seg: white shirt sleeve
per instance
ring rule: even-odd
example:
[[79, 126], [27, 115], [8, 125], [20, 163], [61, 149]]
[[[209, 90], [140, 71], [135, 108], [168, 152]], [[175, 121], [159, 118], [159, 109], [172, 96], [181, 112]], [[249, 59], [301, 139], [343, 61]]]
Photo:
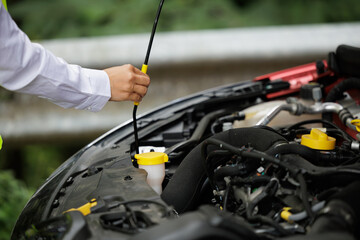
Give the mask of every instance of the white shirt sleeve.
[[64, 60], [55, 56], [38, 44], [32, 43], [26, 35], [17, 26], [5, 9], [1, 2], [0, 5], [0, 85], [9, 90], [35, 95], [45, 98], [62, 107], [67, 108], [86, 109], [92, 111], [100, 111], [109, 99], [111, 95], [109, 77], [104, 71], [84, 68], [66, 63]]

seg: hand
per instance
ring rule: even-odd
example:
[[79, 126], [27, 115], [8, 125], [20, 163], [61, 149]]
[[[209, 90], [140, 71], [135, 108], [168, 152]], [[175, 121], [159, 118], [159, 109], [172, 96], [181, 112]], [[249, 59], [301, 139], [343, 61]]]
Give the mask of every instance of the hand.
[[124, 101], [128, 100], [129, 101], [140, 102], [147, 92], [148, 87], [150, 83], [150, 77], [144, 73], [140, 70], [129, 64], [125, 64], [127, 65], [118, 66], [105, 69], [104, 70], [108, 75], [110, 80], [111, 96], [110, 101]]

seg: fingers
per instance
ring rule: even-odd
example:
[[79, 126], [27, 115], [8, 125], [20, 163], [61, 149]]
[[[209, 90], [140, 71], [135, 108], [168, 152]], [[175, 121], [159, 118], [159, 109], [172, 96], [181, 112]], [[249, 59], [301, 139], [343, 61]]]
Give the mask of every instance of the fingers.
[[133, 89], [133, 91], [134, 93], [140, 95], [138, 96], [144, 97], [146, 95], [147, 91], [148, 88], [141, 85], [135, 85]]
[[136, 74], [135, 83], [143, 86], [149, 86], [150, 82], [150, 80], [149, 76], [141, 71], [140, 69], [136, 68], [131, 65], [130, 66], [132, 67], [132, 71]]
[[150, 82], [150, 79], [148, 75], [144, 73], [139, 69], [135, 67], [130, 64], [125, 64], [127, 65], [123, 65], [124, 67], [128, 69], [129, 73], [129, 79], [133, 80], [135, 84], [141, 85], [144, 86], [149, 86]]
[[123, 98], [126, 100], [138, 102], [141, 102], [143, 97], [146, 95], [147, 91], [148, 88], [144, 86], [140, 85], [132, 85], [134, 86], [129, 86], [128, 88], [123, 90]]
[[133, 93], [129, 95], [128, 100], [131, 101], [136, 102], [140, 102], [142, 101], [142, 97], [139, 95], [135, 93]]
[[134, 72], [138, 74], [142, 74], [145, 75], [147, 74], [143, 72], [139, 69], [131, 65], [130, 65], [133, 69]]
[[150, 79], [149, 76], [141, 72], [144, 75], [137, 75], [135, 78], [135, 84], [140, 85], [147, 87], [148, 87], [150, 83]]
[[150, 79], [149, 76], [142, 72], [140, 70], [129, 64], [110, 68], [104, 70], [108, 75], [110, 80], [111, 96], [110, 100], [115, 101], [124, 101], [124, 100], [140, 102], [147, 92], [148, 87], [150, 83]]

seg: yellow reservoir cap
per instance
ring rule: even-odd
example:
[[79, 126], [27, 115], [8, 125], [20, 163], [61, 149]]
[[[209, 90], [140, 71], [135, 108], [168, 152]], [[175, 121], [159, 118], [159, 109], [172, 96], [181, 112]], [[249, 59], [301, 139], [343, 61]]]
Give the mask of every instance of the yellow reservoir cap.
[[168, 162], [168, 155], [164, 153], [160, 152], [148, 152], [146, 153], [136, 154], [135, 157], [136, 158], [139, 165], [153, 165], [162, 164], [166, 162]]
[[321, 131], [318, 129], [312, 129], [310, 133], [311, 134], [302, 135], [301, 142], [302, 145], [318, 150], [333, 150], [335, 147], [336, 139], [332, 137], [330, 137], [325, 133]]

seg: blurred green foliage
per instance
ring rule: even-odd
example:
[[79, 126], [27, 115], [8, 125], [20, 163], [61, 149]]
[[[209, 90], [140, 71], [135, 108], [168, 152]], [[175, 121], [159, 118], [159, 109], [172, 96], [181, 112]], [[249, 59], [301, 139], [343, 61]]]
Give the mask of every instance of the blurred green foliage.
[[4, 139], [4, 144], [3, 148], [0, 152], [0, 169], [12, 169], [16, 177], [23, 180], [26, 186], [35, 189], [41, 185], [46, 179], [61, 163], [72, 155], [81, 148], [81, 145], [74, 144], [74, 146], [63, 146], [48, 144], [44, 144], [20, 145], [19, 148], [15, 147], [8, 147], [6, 144], [6, 139]]
[[[71, 146], [62, 146], [47, 144], [37, 144], [15, 147], [8, 147], [5, 138], [3, 148], [0, 152], [0, 226], [0, 240], [10, 239], [10, 234], [18, 216], [33, 193], [60, 164], [82, 147], [80, 145], [75, 144]], [[11, 169], [11, 171], [7, 170], [1, 170], [2, 169]]]
[[23, 167], [24, 171], [23, 174], [23, 178], [27, 185], [31, 187], [39, 187], [63, 161], [70, 157], [66, 148], [58, 146], [50, 145], [28, 145], [22, 150], [25, 152], [24, 157]]
[[[239, 0], [167, 0], [165, 2], [159, 26], [159, 31], [193, 30], [273, 25], [318, 23], [337, 22], [360, 21], [360, 0], [345, 0], [341, 1], [335, 0]], [[33, 39], [42, 39], [110, 35], [131, 33], [150, 32], [159, 0], [47, 0], [17, 0], [13, 3], [9, 0], [8, 3], [10, 12], [23, 30]]]
[[1, 224], [0, 233], [0, 240], [6, 240], [10, 239], [10, 234], [18, 216], [33, 192], [33, 190], [29, 190], [22, 182], [14, 178], [12, 172], [8, 171], [0, 171], [0, 226]]

